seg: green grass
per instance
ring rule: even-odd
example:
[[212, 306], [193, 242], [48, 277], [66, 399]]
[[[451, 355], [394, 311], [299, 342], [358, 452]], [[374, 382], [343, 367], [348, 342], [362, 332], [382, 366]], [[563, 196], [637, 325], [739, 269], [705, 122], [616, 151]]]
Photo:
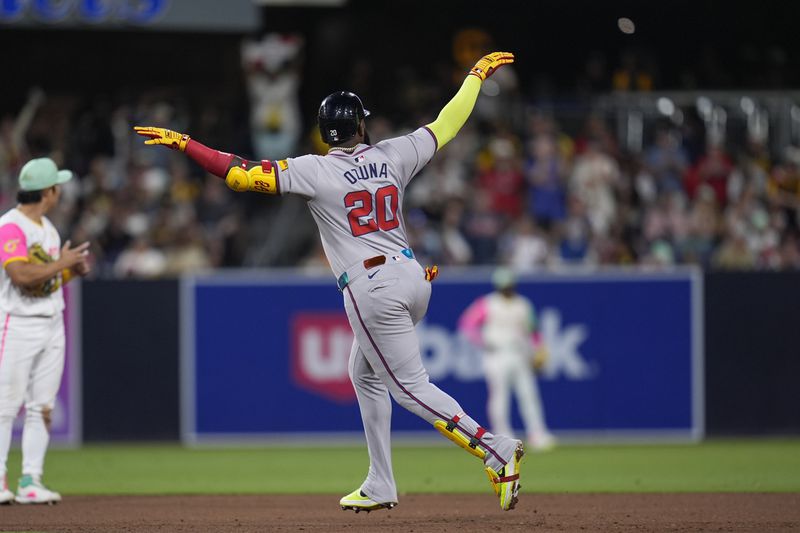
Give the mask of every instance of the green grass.
[[[261, 493], [320, 493], [343, 494], [358, 486], [366, 473], [368, 460], [365, 447], [306, 448], [185, 449], [175, 445], [90, 445], [78, 450], [53, 450], [48, 454], [46, 481], [58, 490], [70, 494]], [[547, 453], [527, 455], [522, 469], [524, 490], [532, 492], [800, 492], [800, 440], [782, 439], [736, 440], [710, 440], [698, 445], [594, 446], [563, 446]], [[454, 447], [398, 447], [394, 449], [394, 467], [399, 489], [402, 493], [438, 492], [477, 493], [487, 491], [488, 485], [480, 463], [473, 457]], [[9, 458], [9, 480], [13, 482], [19, 474], [20, 453], [17, 449]]]

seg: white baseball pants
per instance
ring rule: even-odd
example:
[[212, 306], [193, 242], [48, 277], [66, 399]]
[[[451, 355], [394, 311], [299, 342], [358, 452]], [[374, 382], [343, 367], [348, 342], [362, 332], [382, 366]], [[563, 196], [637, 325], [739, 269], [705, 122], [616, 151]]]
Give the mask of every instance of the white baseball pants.
[[24, 403], [26, 413], [22, 439], [23, 473], [41, 477], [43, 472], [45, 455], [49, 441], [49, 415], [54, 406], [64, 367], [65, 351], [65, 335], [63, 317], [60, 313], [51, 317], [23, 317], [2, 313], [0, 317], [0, 386], [0, 479], [6, 474], [13, 422]]
[[483, 362], [488, 392], [487, 410], [491, 427], [494, 432], [509, 435], [514, 434], [511, 424], [510, 405], [512, 392], [516, 397], [518, 406], [525, 428], [528, 440], [532, 442], [537, 438], [549, 434], [545, 424], [541, 399], [528, 354], [519, 353], [512, 350], [498, 350], [484, 354]]

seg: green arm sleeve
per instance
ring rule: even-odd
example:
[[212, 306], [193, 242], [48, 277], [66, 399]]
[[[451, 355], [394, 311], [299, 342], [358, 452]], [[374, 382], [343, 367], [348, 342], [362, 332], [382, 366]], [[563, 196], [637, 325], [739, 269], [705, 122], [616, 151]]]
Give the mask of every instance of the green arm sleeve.
[[457, 93], [441, 111], [436, 120], [426, 126], [436, 137], [437, 145], [437, 151], [454, 138], [457, 133], [465, 123], [471, 112], [477, 99], [481, 85], [481, 80], [475, 76], [468, 75]]

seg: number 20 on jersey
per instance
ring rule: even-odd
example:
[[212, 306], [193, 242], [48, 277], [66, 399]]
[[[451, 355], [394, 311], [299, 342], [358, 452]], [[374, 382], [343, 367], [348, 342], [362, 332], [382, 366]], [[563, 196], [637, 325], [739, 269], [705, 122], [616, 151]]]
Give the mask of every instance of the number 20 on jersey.
[[388, 185], [377, 190], [374, 195], [366, 190], [353, 191], [344, 196], [344, 205], [348, 210], [348, 220], [352, 234], [357, 237], [380, 230], [387, 231], [393, 230], [399, 226], [398, 208], [399, 204], [399, 193], [397, 187], [393, 185]]

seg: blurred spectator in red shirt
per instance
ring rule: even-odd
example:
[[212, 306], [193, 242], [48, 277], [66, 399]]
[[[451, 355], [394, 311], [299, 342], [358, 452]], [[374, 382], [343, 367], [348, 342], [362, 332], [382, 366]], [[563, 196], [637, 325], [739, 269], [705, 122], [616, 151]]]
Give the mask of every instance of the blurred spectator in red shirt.
[[491, 200], [490, 204], [492, 209], [511, 219], [518, 217], [522, 210], [522, 191], [524, 180], [519, 159], [515, 153], [515, 146], [509, 138], [498, 137], [491, 142], [489, 148], [492, 159], [489, 167], [478, 175], [478, 187], [489, 194]]
[[719, 205], [724, 207], [727, 203], [727, 196], [728, 178], [734, 167], [732, 162], [722, 147], [718, 145], [709, 145], [707, 152], [696, 164], [690, 167], [686, 174], [685, 187], [690, 198], [695, 198], [700, 187], [707, 186], [713, 190]]

